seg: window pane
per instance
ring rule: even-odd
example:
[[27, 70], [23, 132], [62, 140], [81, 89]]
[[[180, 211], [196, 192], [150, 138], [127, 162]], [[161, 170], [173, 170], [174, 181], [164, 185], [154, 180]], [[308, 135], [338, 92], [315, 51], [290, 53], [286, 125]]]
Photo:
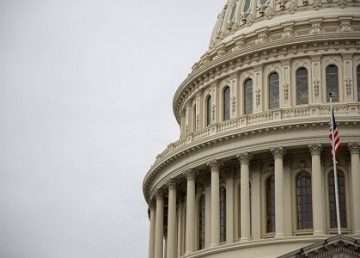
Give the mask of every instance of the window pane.
[[[339, 199], [340, 219], [341, 227], [344, 228], [348, 227], [347, 226], [346, 211], [346, 204], [345, 183], [345, 179], [344, 175], [342, 171], [337, 171], [338, 186], [339, 194]], [[334, 178], [333, 171], [331, 171], [328, 176], [329, 205], [330, 217], [330, 227], [333, 228], [337, 228], [336, 206], [335, 195], [334, 182]]]
[[357, 87], [358, 101], [360, 101], [360, 65], [358, 65], [357, 68]]
[[266, 212], [267, 220], [267, 233], [274, 232], [275, 232], [275, 185], [274, 176], [272, 176], [266, 180], [266, 208], [267, 214]]
[[326, 98], [328, 103], [329, 101], [329, 93], [331, 92], [333, 96], [331, 100], [335, 102], [339, 101], [339, 97], [338, 80], [338, 70], [337, 66], [333, 65], [329, 65], [326, 69]]
[[208, 127], [211, 123], [211, 96], [208, 96], [207, 101], [207, 118], [206, 116], [207, 125]]
[[297, 105], [306, 104], [308, 104], [308, 72], [306, 68], [302, 67], [303, 68], [299, 68], [296, 72], [296, 101]]
[[230, 119], [230, 89], [228, 86], [224, 89], [223, 96], [223, 112], [224, 121]]
[[250, 4], [251, 0], [245, 0], [244, 9], [243, 11], [246, 12], [248, 12], [250, 8]]
[[199, 239], [199, 250], [204, 248], [205, 246], [205, 199], [204, 195], [202, 195], [199, 202]]
[[253, 84], [251, 79], [249, 79], [245, 81], [244, 86], [244, 113], [247, 114], [252, 113], [253, 111]]
[[298, 174], [297, 181], [297, 203], [298, 229], [308, 229], [312, 228], [313, 224], [312, 223], [312, 207], [311, 184], [311, 178], [309, 174], [305, 172]]
[[279, 76], [277, 72], [270, 74], [269, 79], [269, 109], [279, 108]]
[[220, 242], [225, 242], [226, 240], [226, 191], [224, 187], [221, 187], [220, 190]]
[[233, 21], [235, 17], [236, 10], [237, 6], [236, 2], [232, 7], [231, 14], [229, 20], [229, 21]]

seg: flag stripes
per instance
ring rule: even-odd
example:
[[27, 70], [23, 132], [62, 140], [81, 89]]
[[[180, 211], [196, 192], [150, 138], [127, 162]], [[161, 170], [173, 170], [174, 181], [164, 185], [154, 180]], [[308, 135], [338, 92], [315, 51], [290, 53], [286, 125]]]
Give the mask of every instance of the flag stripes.
[[331, 139], [332, 151], [335, 151], [335, 155], [338, 154], [338, 153], [340, 149], [340, 137], [338, 129], [336, 125], [335, 116], [334, 117], [334, 113], [332, 110], [332, 114], [330, 126], [330, 131], [329, 138]]

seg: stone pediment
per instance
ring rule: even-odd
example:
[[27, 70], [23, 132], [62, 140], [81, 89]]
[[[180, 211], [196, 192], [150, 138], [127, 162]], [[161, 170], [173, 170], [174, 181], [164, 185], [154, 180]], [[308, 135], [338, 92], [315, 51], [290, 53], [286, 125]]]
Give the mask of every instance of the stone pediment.
[[279, 258], [300, 258], [304, 257], [313, 258], [355, 258], [360, 257], [360, 241], [348, 236], [342, 235], [339, 235], [332, 237], [320, 242], [311, 245], [292, 252], [288, 254], [278, 257]]

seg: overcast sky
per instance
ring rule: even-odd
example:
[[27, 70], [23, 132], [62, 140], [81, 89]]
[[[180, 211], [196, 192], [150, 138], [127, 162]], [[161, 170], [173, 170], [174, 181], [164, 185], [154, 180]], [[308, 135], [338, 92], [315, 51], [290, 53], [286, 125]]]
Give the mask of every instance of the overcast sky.
[[189, 72], [191, 67], [207, 49], [211, 32], [224, 0], [47, 0], [0, 0], [0, 257], [9, 258], [110, 258], [121, 257], [142, 258], [147, 256], [148, 230], [147, 206], [142, 194], [142, 180], [156, 156], [171, 142], [177, 140], [179, 133], [177, 124], [172, 113], [172, 98], [176, 89]]

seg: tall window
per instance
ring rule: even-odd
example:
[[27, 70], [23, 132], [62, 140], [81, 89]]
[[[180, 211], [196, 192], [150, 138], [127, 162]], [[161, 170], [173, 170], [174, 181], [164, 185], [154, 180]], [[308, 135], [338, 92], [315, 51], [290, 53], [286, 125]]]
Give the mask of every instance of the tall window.
[[235, 2], [232, 7], [231, 13], [229, 19], [230, 22], [234, 20], [236, 11], [237, 5]]
[[193, 131], [196, 131], [197, 129], [197, 115], [196, 104], [194, 104], [193, 109], [193, 115], [192, 113], [193, 119], [192, 119], [193, 121]]
[[298, 229], [310, 229], [313, 227], [312, 214], [312, 199], [311, 182], [311, 178], [310, 174], [306, 172], [302, 172], [297, 176], [296, 185], [297, 208], [297, 219]]
[[249, 114], [253, 112], [253, 83], [252, 79], [247, 79], [244, 84], [244, 114]]
[[339, 101], [339, 96], [338, 77], [338, 67], [335, 65], [328, 65], [326, 68], [326, 98], [329, 103], [329, 93], [332, 93], [332, 101], [336, 102]]
[[226, 191], [224, 187], [221, 187], [220, 190], [220, 242], [225, 242], [226, 240]]
[[230, 119], [230, 88], [227, 86], [226, 86], [223, 92], [223, 117], [224, 121]]
[[251, 0], [245, 0], [244, 7], [243, 11], [246, 12], [248, 12], [250, 8], [250, 6]]
[[203, 249], [205, 246], [205, 197], [203, 194], [200, 198], [199, 205], [199, 244], [199, 250]]
[[266, 220], [267, 229], [267, 233], [274, 232], [275, 232], [275, 179], [274, 175], [271, 175], [266, 181], [266, 214], [267, 222]]
[[296, 70], [296, 104], [299, 105], [304, 104], [308, 104], [308, 72], [306, 68], [302, 67]]
[[[345, 184], [345, 180], [344, 173], [341, 171], [337, 171], [338, 190], [339, 196], [340, 221], [342, 229], [347, 227], [347, 221], [346, 216], [347, 218], [346, 209], [346, 201]], [[328, 176], [329, 198], [330, 223], [330, 227], [332, 228], [336, 228], [337, 227], [336, 206], [335, 198], [334, 179], [333, 171], [331, 171]]]
[[279, 108], [279, 74], [275, 72], [274, 72], [269, 75], [269, 109]]
[[357, 97], [358, 101], [360, 101], [360, 65], [358, 65], [357, 68], [357, 92], [358, 96]]
[[206, 123], [208, 127], [210, 125], [212, 121], [211, 120], [211, 110], [212, 112], [211, 108], [212, 110], [211, 96], [208, 96], [206, 102], [207, 108], [206, 115], [207, 113], [206, 118]]

